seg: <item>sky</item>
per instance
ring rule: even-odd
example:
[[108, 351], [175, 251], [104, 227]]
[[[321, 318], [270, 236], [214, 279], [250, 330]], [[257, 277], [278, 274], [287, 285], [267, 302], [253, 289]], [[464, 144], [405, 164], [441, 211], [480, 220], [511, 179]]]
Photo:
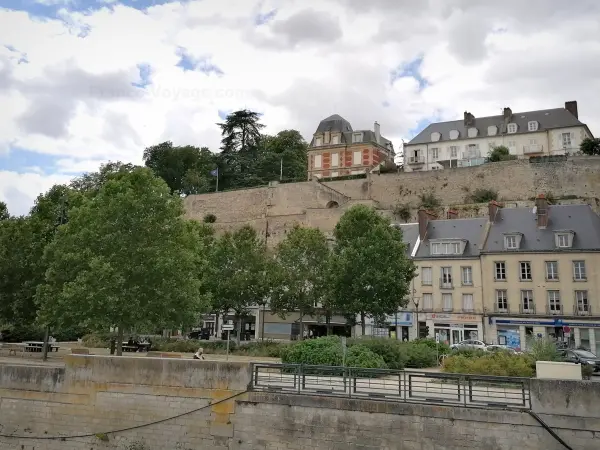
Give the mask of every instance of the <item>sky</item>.
[[392, 140], [396, 149], [433, 121], [459, 119], [467, 109], [477, 117], [499, 114], [506, 105], [517, 111], [562, 107], [565, 101], [578, 100], [580, 119], [600, 136], [600, 1], [596, 0], [353, 0], [194, 0], [178, 2], [163, 0], [0, 0], [0, 198], [14, 215], [26, 214], [39, 194], [109, 160], [141, 164], [145, 147], [169, 140], [176, 145], [206, 146], [218, 152], [220, 137], [217, 125], [229, 112], [245, 108], [260, 112], [267, 133], [296, 128], [309, 140], [322, 119], [337, 112], [351, 122], [354, 129], [373, 129], [373, 122], [380, 122], [382, 135]]

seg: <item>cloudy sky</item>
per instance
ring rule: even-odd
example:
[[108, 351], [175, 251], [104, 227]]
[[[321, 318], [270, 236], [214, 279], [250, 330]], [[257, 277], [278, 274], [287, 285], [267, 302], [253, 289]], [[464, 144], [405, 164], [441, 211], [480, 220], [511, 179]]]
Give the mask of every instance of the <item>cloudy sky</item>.
[[247, 108], [261, 112], [269, 133], [295, 127], [308, 139], [321, 119], [336, 112], [348, 119], [355, 129], [371, 128], [379, 120], [383, 135], [393, 140], [397, 149], [431, 121], [458, 119], [466, 109], [478, 116], [498, 114], [505, 105], [517, 111], [561, 107], [568, 100], [578, 100], [580, 117], [596, 135], [600, 135], [600, 1], [594, 0], [307, 0], [204, 0], [173, 2], [158, 0], [0, 0], [0, 197], [14, 214], [26, 214], [37, 195], [56, 183], [63, 182], [110, 159], [140, 163], [144, 147], [167, 140], [218, 149], [219, 136], [216, 124], [230, 111]]

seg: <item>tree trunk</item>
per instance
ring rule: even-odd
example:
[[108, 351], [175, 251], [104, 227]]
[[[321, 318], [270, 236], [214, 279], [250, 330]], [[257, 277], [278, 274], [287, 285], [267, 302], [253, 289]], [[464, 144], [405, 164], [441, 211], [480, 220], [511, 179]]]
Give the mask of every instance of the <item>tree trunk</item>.
[[240, 316], [236, 315], [237, 332], [236, 335], [236, 343], [239, 348], [240, 343], [242, 327], [242, 321]]
[[124, 336], [124, 330], [122, 325], [119, 325], [118, 328], [117, 337], [116, 348], [116, 352], [117, 356], [122, 356], [122, 348]]
[[361, 326], [362, 336], [365, 336], [366, 323], [365, 322], [365, 313], [363, 312], [360, 313], [361, 319]]
[[265, 314], [266, 304], [263, 304], [262, 312], [261, 327], [261, 341], [264, 341], [264, 328]]
[[304, 327], [303, 318], [304, 314], [301, 310], [300, 313], [299, 323], [300, 331], [300, 340], [304, 340]]
[[331, 312], [327, 311], [326, 314], [326, 332], [327, 336], [333, 335], [332, 334], [332, 329], [331, 322], [332, 316]]
[[217, 312], [215, 312], [215, 322], [214, 333], [214, 337], [217, 338], [218, 336], [218, 332], [219, 326], [218, 328], [219, 318], [219, 313]]

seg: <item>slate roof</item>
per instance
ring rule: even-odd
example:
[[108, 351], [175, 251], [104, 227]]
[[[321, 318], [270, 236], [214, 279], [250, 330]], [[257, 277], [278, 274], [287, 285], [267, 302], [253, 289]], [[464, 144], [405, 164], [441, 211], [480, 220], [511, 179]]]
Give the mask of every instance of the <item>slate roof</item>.
[[395, 227], [400, 228], [403, 234], [403, 240], [407, 245], [407, 254], [410, 256], [417, 241], [419, 236], [418, 223], [412, 223], [408, 224], [394, 224]]
[[[444, 259], [457, 259], [478, 257], [480, 253], [479, 246], [483, 243], [484, 234], [488, 220], [487, 218], [467, 218], [465, 219], [455, 219], [433, 220], [428, 223], [428, 228], [426, 238], [420, 245], [415, 258], [419, 259], [423, 258]], [[430, 252], [430, 241], [438, 239], [454, 239], [466, 241], [465, 249], [462, 255], [456, 255], [432, 256]]]
[[[491, 227], [483, 253], [546, 252], [600, 251], [600, 217], [593, 211], [589, 205], [550, 205], [549, 209], [548, 226], [544, 229], [538, 229], [535, 216], [532, 208], [500, 208], [495, 221]], [[555, 231], [574, 231], [574, 235], [572, 248], [555, 248]], [[504, 250], [504, 235], [517, 232], [523, 234], [519, 250]]]
[[[393, 145], [391, 141], [380, 135], [380, 143], [377, 143], [375, 132], [372, 130], [354, 130], [349, 122], [338, 114], [334, 114], [322, 120], [319, 124], [315, 133], [322, 133], [327, 131], [334, 132], [342, 132], [341, 144], [352, 144], [352, 133], [359, 132], [363, 133], [363, 143], [372, 143], [380, 145], [393, 151]], [[310, 141], [310, 146], [314, 147], [314, 137]]]
[[[528, 133], [528, 121], [538, 121], [538, 128], [537, 132], [551, 129], [578, 126], [586, 126], [569, 111], [563, 108], [550, 109], [534, 111], [513, 113], [510, 123], [517, 123], [517, 133], [510, 134]], [[469, 139], [467, 129], [472, 127], [466, 127], [463, 120], [433, 123], [428, 126], [410, 141], [407, 145], [432, 143], [431, 138], [431, 133], [435, 132], [439, 132], [441, 136], [440, 140], [435, 142], [451, 141], [449, 136], [450, 130], [459, 130], [459, 136], [457, 140]], [[475, 118], [475, 126], [479, 132], [476, 138], [508, 135], [503, 115]], [[488, 135], [488, 127], [492, 125], [497, 126], [497, 135]]]

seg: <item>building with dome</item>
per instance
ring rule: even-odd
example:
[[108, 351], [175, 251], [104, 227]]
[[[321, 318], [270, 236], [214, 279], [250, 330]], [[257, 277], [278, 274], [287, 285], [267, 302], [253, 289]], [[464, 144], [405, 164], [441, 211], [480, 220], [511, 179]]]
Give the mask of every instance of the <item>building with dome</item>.
[[381, 135], [379, 123], [375, 122], [373, 130], [354, 130], [349, 122], [337, 113], [321, 121], [313, 136], [308, 153], [308, 179], [337, 178], [350, 175], [356, 175], [366, 173], [382, 165], [393, 165], [395, 153], [392, 142]]

